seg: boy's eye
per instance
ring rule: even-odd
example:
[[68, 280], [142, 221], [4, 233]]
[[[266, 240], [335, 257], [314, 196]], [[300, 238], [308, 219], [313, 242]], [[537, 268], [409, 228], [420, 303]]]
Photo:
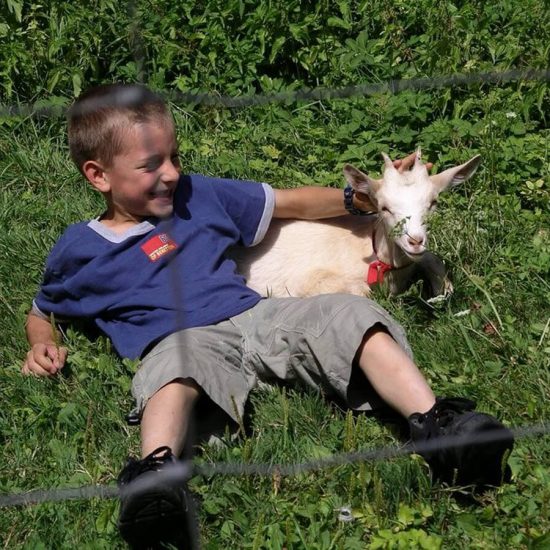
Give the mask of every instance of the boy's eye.
[[[147, 172], [153, 172], [157, 170], [161, 167], [164, 162], [164, 158], [159, 156], [155, 156], [146, 160], [139, 168]], [[174, 166], [179, 167], [180, 163], [179, 156], [176, 152], [176, 154], [171, 155], [170, 160]]]
[[150, 159], [140, 168], [142, 168], [149, 172], [152, 171], [157, 170], [160, 165], [160, 163], [158, 159], [154, 158], [155, 159]]

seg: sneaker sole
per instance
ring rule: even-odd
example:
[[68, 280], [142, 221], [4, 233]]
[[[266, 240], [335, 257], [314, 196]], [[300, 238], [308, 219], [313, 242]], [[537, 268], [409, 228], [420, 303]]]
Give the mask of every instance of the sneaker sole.
[[119, 530], [122, 537], [134, 549], [160, 548], [162, 544], [166, 545], [170, 544], [178, 548], [196, 548], [196, 542], [189, 537], [189, 511], [181, 508], [182, 503], [180, 499], [169, 500], [165, 492], [149, 492], [127, 504], [121, 513], [118, 523]]

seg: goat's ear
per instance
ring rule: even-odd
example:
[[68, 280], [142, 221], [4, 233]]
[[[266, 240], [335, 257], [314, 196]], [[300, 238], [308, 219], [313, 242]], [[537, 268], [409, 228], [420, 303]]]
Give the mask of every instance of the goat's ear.
[[433, 182], [440, 192], [450, 186], [454, 186], [460, 184], [473, 176], [481, 162], [481, 155], [477, 155], [465, 163], [461, 165], [450, 168], [438, 174], [436, 174], [430, 177]]
[[372, 178], [359, 170], [350, 164], [346, 164], [343, 169], [343, 172], [346, 180], [353, 188], [357, 192], [367, 194], [372, 200], [382, 185], [382, 180], [377, 180]]

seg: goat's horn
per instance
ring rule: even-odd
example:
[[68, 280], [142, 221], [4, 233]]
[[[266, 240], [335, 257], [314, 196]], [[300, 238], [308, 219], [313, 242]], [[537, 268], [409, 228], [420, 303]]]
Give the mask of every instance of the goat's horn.
[[415, 164], [423, 164], [422, 161], [422, 156], [421, 147], [419, 146], [416, 151], [415, 160]]
[[395, 169], [393, 165], [393, 163], [389, 157], [386, 153], [382, 152], [382, 156], [384, 160], [386, 170], [387, 169]]
[[421, 147], [419, 146], [416, 151], [415, 153], [415, 157], [413, 169], [417, 171], [418, 172], [427, 174], [427, 169], [426, 165], [422, 162], [422, 156]]

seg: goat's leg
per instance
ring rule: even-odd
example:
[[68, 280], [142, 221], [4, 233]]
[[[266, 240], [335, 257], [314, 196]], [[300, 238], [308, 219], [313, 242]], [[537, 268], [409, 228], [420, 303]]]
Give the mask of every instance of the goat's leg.
[[417, 264], [420, 278], [425, 282], [424, 287], [423, 298], [428, 299], [438, 296], [448, 297], [453, 291], [453, 286], [447, 275], [447, 270], [441, 258], [427, 250]]
[[446, 268], [442, 260], [436, 255], [427, 250], [418, 261], [406, 267], [395, 270], [388, 273], [388, 281], [391, 294], [396, 295], [403, 293], [414, 283], [419, 280], [424, 282], [422, 295], [424, 299], [429, 299], [439, 296], [448, 297], [453, 291], [453, 287], [448, 277]]
[[388, 272], [386, 276], [388, 280], [389, 290], [392, 295], [397, 295], [406, 291], [418, 278], [418, 274], [419, 270], [416, 264], [411, 264], [411, 265]]

